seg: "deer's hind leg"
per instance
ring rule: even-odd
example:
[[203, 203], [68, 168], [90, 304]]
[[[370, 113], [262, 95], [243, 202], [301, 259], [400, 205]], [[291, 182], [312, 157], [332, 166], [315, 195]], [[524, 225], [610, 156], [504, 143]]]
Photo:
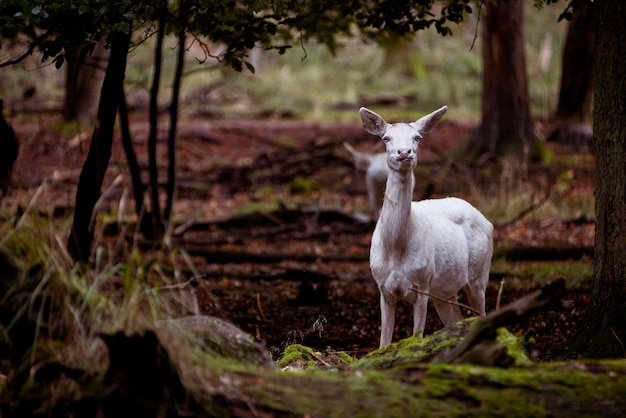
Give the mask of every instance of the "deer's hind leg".
[[436, 300], [432, 301], [440, 318], [444, 325], [448, 325], [456, 322], [464, 318], [461, 312], [457, 303], [457, 297], [455, 296], [449, 300], [450, 303], [444, 301]]

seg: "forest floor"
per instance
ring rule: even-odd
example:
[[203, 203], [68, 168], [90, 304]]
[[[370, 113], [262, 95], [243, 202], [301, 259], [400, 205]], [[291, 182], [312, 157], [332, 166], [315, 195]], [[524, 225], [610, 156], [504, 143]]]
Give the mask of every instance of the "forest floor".
[[[297, 342], [323, 350], [346, 351], [358, 357], [377, 347], [380, 328], [378, 291], [371, 276], [368, 262], [370, 237], [375, 224], [367, 217], [368, 205], [362, 173], [355, 170], [341, 142], [348, 141], [360, 150], [372, 150], [377, 140], [364, 132], [358, 122], [311, 122], [281, 119], [213, 120], [197, 115], [181, 119], [177, 148], [177, 189], [173, 243], [189, 254], [195, 268], [200, 313], [226, 318], [264, 342], [276, 355], [288, 344]], [[528, 166], [517, 180], [515, 171], [506, 179], [507, 166], [493, 162], [470, 167], [449, 157], [471, 129], [473, 124], [444, 121], [438, 129], [424, 139], [420, 154], [415, 199], [453, 195], [465, 198], [477, 206], [491, 206], [490, 199], [507, 199], [505, 185], [521, 182], [535, 186], [535, 197], [518, 215], [494, 223], [496, 255], [487, 294], [487, 310], [494, 310], [499, 296], [501, 305], [513, 301], [542, 283], [563, 276], [568, 282], [566, 298], [571, 305], [565, 310], [540, 313], [512, 328], [513, 333], [529, 336], [530, 352], [539, 361], [573, 358], [563, 345], [576, 329], [588, 302], [588, 275], [575, 271], [589, 267], [594, 235], [594, 221], [586, 216], [533, 217], [533, 212], [554, 195], [575, 194], [593, 196], [593, 158], [587, 149], [549, 146], [559, 163]], [[34, 203], [37, 210], [62, 222], [71, 213], [76, 185], [89, 144], [90, 133], [80, 136], [53, 117], [39, 114], [8, 117], [21, 141], [20, 155], [14, 170], [15, 189], [2, 200], [2, 210], [33, 201], [37, 189], [44, 190]], [[110, 213], [131, 217], [132, 209], [123, 204], [122, 196], [130, 196], [130, 185], [121, 144], [117, 137], [105, 184], [105, 198], [99, 208], [104, 223]], [[142, 166], [147, 167], [146, 147], [148, 128], [145, 115], [133, 114], [133, 140]], [[399, 305], [394, 341], [409, 336], [412, 328], [410, 306]], [[163, 177], [165, 182], [165, 137], [167, 126], [161, 126], [159, 146]], [[442, 327], [431, 306], [425, 334]], [[557, 190], [557, 179], [567, 173], [567, 191]], [[112, 181], [121, 174], [121, 183]]]

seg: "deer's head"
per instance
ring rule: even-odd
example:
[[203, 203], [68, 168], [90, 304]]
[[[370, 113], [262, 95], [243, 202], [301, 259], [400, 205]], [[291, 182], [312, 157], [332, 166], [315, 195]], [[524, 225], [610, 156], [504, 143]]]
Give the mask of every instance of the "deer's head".
[[447, 106], [444, 106], [439, 109], [411, 123], [388, 123], [378, 114], [364, 107], [360, 108], [360, 114], [363, 126], [366, 131], [381, 138], [384, 142], [387, 154], [387, 161], [390, 169], [403, 172], [408, 171], [412, 171], [417, 162], [417, 152], [419, 144], [423, 134], [431, 131], [437, 126], [447, 110]]

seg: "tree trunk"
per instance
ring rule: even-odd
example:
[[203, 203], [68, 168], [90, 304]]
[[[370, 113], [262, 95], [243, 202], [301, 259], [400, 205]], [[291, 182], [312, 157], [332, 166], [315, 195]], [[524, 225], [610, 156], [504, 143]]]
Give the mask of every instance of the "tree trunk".
[[149, 115], [150, 131], [148, 140], [149, 172], [149, 186], [151, 202], [152, 232], [152, 237], [145, 237], [153, 240], [153, 243], [160, 242], [162, 237], [164, 228], [159, 199], [159, 173], [157, 157], [158, 115], [158, 99], [159, 85], [161, 76], [162, 56], [163, 41], [165, 34], [165, 15], [167, 8], [164, 7], [159, 18], [159, 25], [155, 49], [153, 77], [149, 107]]
[[168, 137], [168, 154], [169, 162], [168, 166], [167, 193], [166, 203], [163, 216], [164, 220], [169, 223], [173, 206], [175, 189], [176, 159], [176, 152], [175, 143], [177, 128], [179, 101], [184, 63], [186, 38], [184, 28], [178, 33], [179, 46], [176, 67], [174, 78], [171, 103], [170, 106], [170, 127]]
[[597, 50], [594, 67], [595, 89], [594, 112], [594, 150], [596, 158], [596, 228], [594, 269], [590, 304], [578, 333], [572, 341], [573, 348], [581, 349], [587, 357], [597, 358], [626, 357], [626, 332], [626, 245], [626, 141], [626, 126], [623, 121], [626, 110], [626, 85], [624, 77], [626, 70], [626, 55], [623, 50], [626, 40], [626, 3], [622, 0], [605, 0], [593, 3], [597, 31], [596, 40]]
[[100, 196], [101, 188], [111, 155], [114, 126], [125, 74], [127, 56], [130, 43], [130, 34], [115, 32], [110, 35], [111, 50], [100, 98], [97, 117], [87, 158], [82, 169], [76, 193], [75, 213], [68, 243], [68, 251], [75, 260], [85, 262], [89, 261], [91, 243], [94, 235], [92, 219], [95, 206], [97, 201]]
[[144, 198], [145, 187], [141, 175], [141, 170], [136, 153], [133, 147], [128, 113], [129, 113], [124, 91], [122, 91], [121, 96], [119, 110], [119, 116], [121, 136], [121, 140], [125, 153], [131, 179], [132, 188], [135, 204], [135, 211], [140, 232], [145, 236], [151, 235], [152, 227], [150, 222], [146, 222]]
[[0, 98], [0, 199], [9, 188], [11, 184], [11, 179], [13, 167], [19, 153], [19, 142], [11, 125], [6, 121], [3, 115], [3, 100]]
[[483, 43], [482, 112], [482, 122], [472, 136], [468, 151], [472, 157], [477, 158], [486, 154], [492, 156], [501, 156], [507, 154], [515, 154], [521, 157], [529, 155], [533, 150], [535, 138], [529, 107], [529, 98], [523, 36], [523, 1], [512, 1], [498, 4], [487, 1], [483, 21], [482, 39]]
[[92, 124], [97, 114], [100, 93], [106, 69], [109, 52], [105, 47], [105, 40], [103, 39], [95, 45], [91, 53], [86, 54], [85, 47], [74, 48], [67, 51], [66, 76], [65, 92], [62, 113], [65, 120], [77, 119], [79, 123]]
[[592, 129], [587, 123], [591, 115], [593, 92], [593, 67], [595, 48], [595, 29], [591, 5], [583, 2], [575, 13], [569, 25], [562, 60], [562, 72], [558, 106], [555, 114], [556, 126], [550, 135], [550, 139], [557, 142], [576, 145], [583, 144], [591, 144], [592, 136]]

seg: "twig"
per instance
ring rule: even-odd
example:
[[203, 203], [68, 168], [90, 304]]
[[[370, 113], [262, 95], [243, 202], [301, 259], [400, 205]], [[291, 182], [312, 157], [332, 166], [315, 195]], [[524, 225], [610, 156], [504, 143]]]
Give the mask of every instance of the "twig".
[[621, 341], [618, 336], [613, 329], [614, 328], [609, 328], [612, 333], [617, 341], [621, 347], [624, 354], [626, 357], [626, 349]]
[[499, 310], [500, 306], [501, 298], [503, 290], [504, 282], [505, 282], [505, 278], [502, 278], [500, 282], [500, 286], [497, 295], [496, 305], [495, 309], [496, 311]]
[[257, 302], [257, 306], [259, 310], [259, 312], [263, 320], [267, 322], [270, 322], [266, 317], [263, 311], [260, 300], [260, 294], [261, 293], [257, 292], [256, 297]]
[[32, 54], [47, 37], [53, 32], [54, 28], [51, 28], [41, 35], [33, 40], [26, 51], [22, 53], [19, 57], [6, 61], [0, 63], [0, 68], [8, 66], [17, 64], [23, 61], [28, 57], [32, 55]]
[[309, 354], [325, 366], [329, 367], [331, 365], [327, 362], [319, 355], [312, 349], [308, 349], [310, 350], [307, 350]]
[[554, 184], [546, 193], [541, 200], [537, 201], [538, 202], [533, 202], [523, 209], [514, 217], [506, 224], [513, 224], [517, 222], [522, 220], [525, 216], [532, 212], [533, 212], [542, 206], [551, 198]]
[[260, 294], [261, 293], [257, 292], [256, 297], [257, 303], [257, 307], [261, 316], [261, 317], [264, 321], [278, 329], [282, 330], [286, 330], [287, 329], [283, 327], [268, 319], [265, 315], [262, 308], [260, 298]]
[[459, 306], [469, 310], [475, 314], [480, 316], [480, 313], [468, 305], [463, 304], [458, 302], [448, 300], [437, 297], [419, 289], [415, 286], [411, 286], [410, 289], [411, 290], [418, 293], [426, 295], [430, 298], [450, 304]]
[[186, 287], [190, 285], [195, 288], [198, 284], [198, 278], [203, 276], [202, 275], [200, 276], [194, 276], [185, 282], [169, 285], [163, 286], [156, 288], [153, 289], [157, 291], [170, 290], [181, 289]]
[[485, 0], [481, 0], [480, 4], [478, 8], [478, 16], [474, 33], [474, 36], [469, 50], [472, 51], [478, 37], [479, 24], [480, 24], [482, 8]]

